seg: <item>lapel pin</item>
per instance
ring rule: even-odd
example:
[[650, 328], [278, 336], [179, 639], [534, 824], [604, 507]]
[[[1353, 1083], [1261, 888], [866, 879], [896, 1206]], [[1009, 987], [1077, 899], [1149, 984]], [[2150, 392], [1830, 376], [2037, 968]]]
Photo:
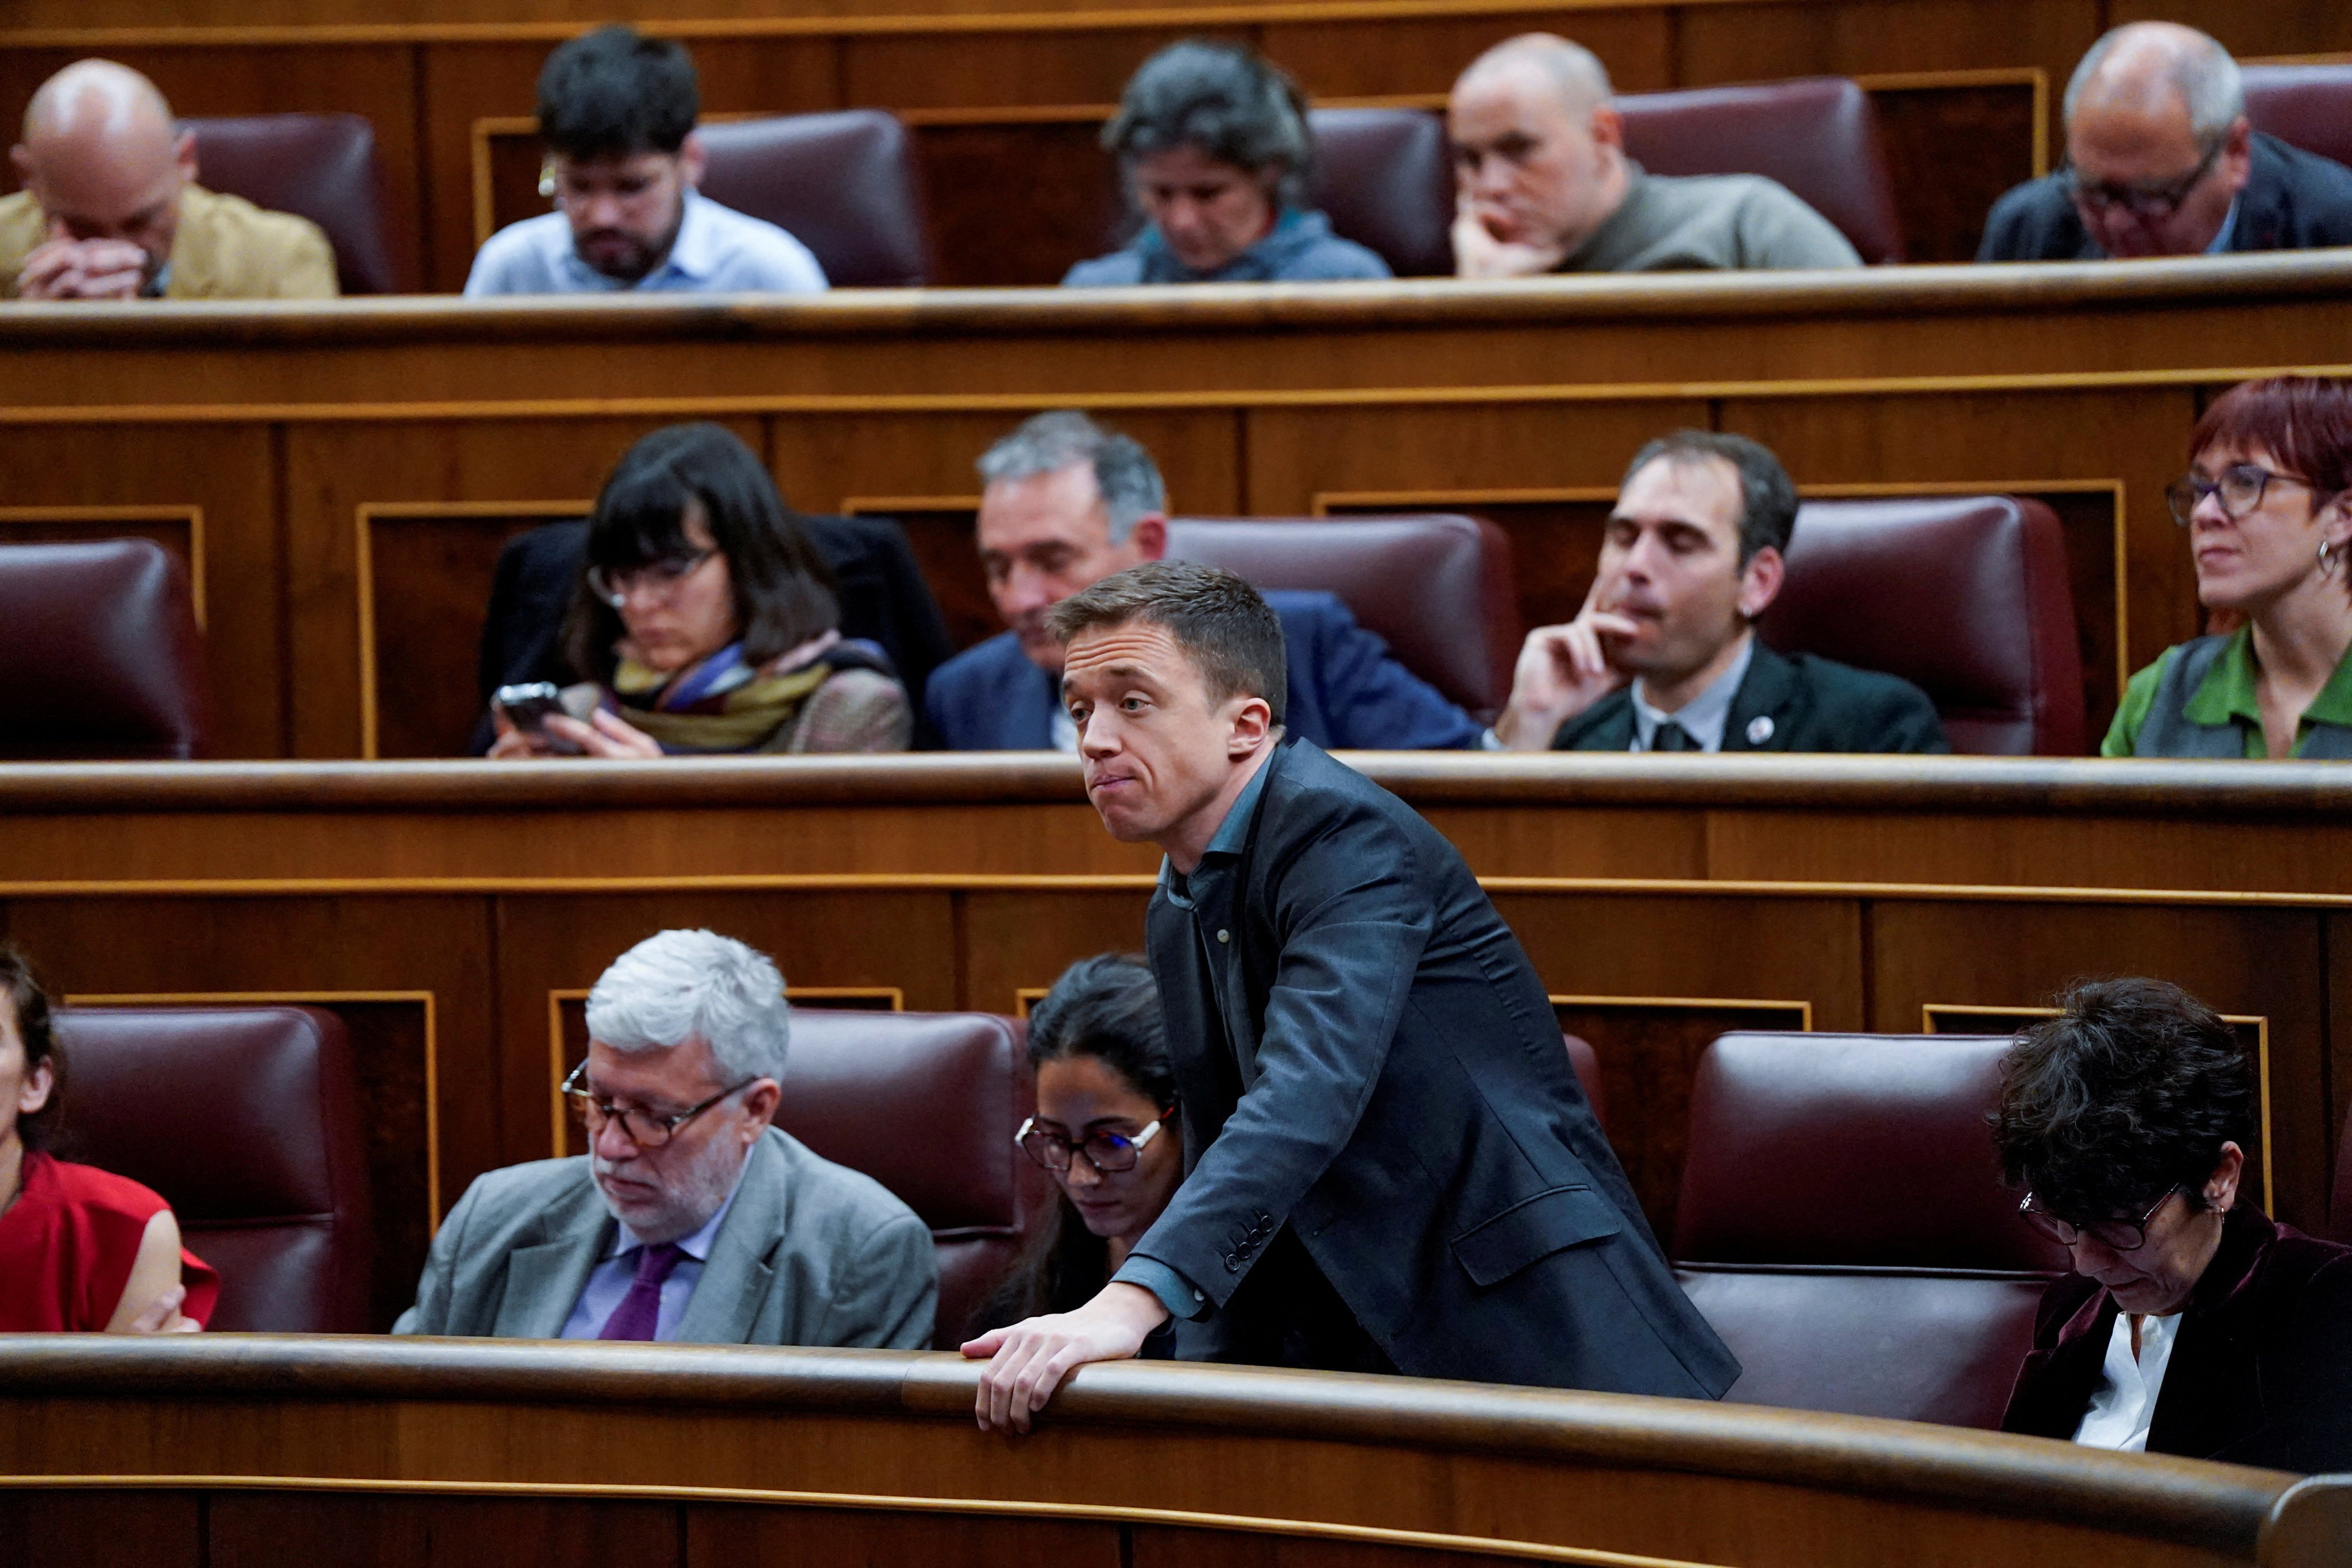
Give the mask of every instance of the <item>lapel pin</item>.
[[1751, 746], [1761, 746], [1770, 740], [1775, 732], [1775, 722], [1769, 716], [1759, 715], [1751, 721], [1746, 730], [1746, 739]]

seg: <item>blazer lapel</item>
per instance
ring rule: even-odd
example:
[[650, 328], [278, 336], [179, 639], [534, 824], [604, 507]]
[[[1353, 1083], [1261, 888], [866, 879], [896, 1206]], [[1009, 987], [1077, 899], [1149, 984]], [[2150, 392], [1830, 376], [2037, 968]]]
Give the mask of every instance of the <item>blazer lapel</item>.
[[490, 1333], [500, 1338], [551, 1339], [558, 1337], [613, 1235], [614, 1226], [591, 1185], [583, 1202], [573, 1201], [563, 1213], [551, 1216], [550, 1226], [557, 1232], [550, 1241], [514, 1250], [508, 1258], [506, 1284]]
[[774, 1279], [768, 1258], [779, 1238], [789, 1235], [788, 1194], [779, 1134], [771, 1129], [752, 1146], [744, 1173], [673, 1338], [679, 1342], [741, 1344], [750, 1342]]
[[1749, 663], [1727, 717], [1721, 747], [1722, 752], [1786, 750], [1790, 742], [1791, 718], [1786, 711], [1794, 688], [1795, 666], [1764, 644], [1759, 636], [1755, 641]]

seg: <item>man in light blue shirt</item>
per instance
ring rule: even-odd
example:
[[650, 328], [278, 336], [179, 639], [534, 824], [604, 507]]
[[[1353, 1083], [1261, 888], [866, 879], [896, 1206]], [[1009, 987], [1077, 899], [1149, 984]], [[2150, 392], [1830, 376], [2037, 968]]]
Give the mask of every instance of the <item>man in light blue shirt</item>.
[[543, 190], [555, 197], [556, 211], [509, 226], [484, 244], [467, 283], [467, 296], [606, 291], [817, 292], [828, 287], [823, 268], [806, 247], [781, 227], [726, 207], [698, 194], [707, 155], [695, 129], [699, 100], [693, 64], [685, 48], [614, 25], [571, 40], [551, 53], [539, 80], [538, 120], [549, 159]]

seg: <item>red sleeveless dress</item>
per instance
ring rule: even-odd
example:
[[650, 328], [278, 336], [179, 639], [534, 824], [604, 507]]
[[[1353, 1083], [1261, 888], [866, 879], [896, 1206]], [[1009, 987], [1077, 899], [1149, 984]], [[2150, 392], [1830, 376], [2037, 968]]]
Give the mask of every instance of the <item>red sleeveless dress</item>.
[[[146, 1226], [155, 1214], [169, 1206], [162, 1197], [139, 1184], [95, 1167], [58, 1161], [45, 1153], [27, 1151], [23, 1160], [21, 1190], [15, 1203], [0, 1216], [0, 1332], [104, 1330], [127, 1285]], [[211, 1267], [183, 1248], [182, 1280], [188, 1293], [179, 1310], [201, 1323], [208, 1322], [217, 1300], [219, 1279]]]

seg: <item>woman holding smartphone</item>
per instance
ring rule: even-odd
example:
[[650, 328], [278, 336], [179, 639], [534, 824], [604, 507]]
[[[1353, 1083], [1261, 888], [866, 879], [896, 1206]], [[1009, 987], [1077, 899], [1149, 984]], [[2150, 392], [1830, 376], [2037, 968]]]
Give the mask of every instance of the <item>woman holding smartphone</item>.
[[666, 427], [635, 443], [606, 480], [590, 523], [584, 567], [563, 632], [564, 651], [583, 682], [562, 691], [561, 707], [507, 700], [495, 708], [499, 734], [488, 754], [494, 759], [572, 754], [613, 758], [751, 752], [871, 752], [906, 750], [912, 733], [911, 704], [878, 646], [844, 637], [829, 569], [756, 457], [732, 433], [709, 423]]

